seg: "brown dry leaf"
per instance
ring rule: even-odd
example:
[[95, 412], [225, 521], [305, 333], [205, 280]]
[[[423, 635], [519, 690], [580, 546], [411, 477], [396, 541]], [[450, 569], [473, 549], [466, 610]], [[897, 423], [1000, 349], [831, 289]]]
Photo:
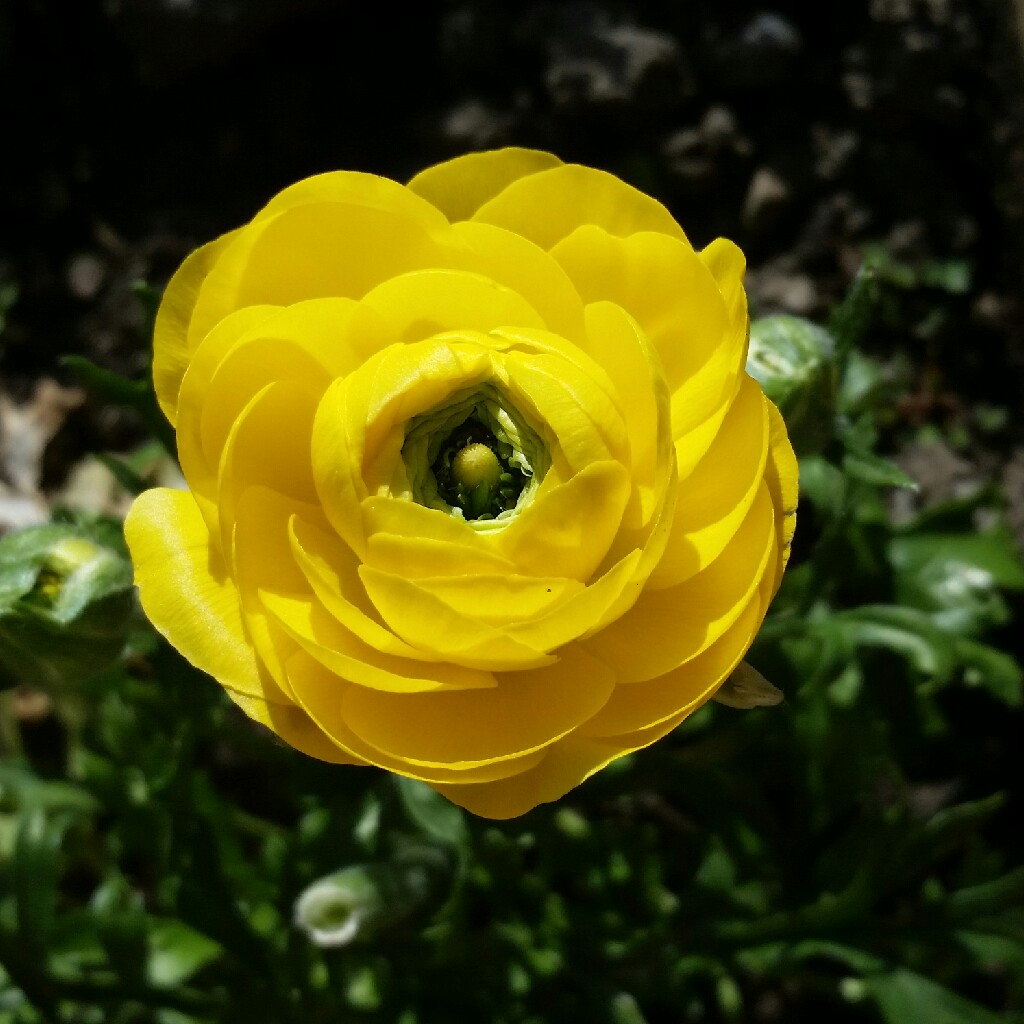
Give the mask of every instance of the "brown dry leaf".
[[79, 388], [65, 388], [49, 378], [43, 378], [37, 384], [31, 399], [23, 404], [16, 403], [6, 392], [0, 391], [0, 533], [48, 519], [48, 507], [40, 491], [44, 451], [70, 413], [85, 401], [85, 392]]

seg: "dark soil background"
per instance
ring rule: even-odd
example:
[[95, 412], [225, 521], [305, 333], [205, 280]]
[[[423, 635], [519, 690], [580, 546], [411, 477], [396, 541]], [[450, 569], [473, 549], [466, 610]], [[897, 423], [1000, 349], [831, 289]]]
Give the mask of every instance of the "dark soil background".
[[[789, 312], [823, 320], [843, 295], [868, 246], [883, 243], [895, 259], [918, 269], [953, 264], [970, 274], [961, 290], [908, 293], [898, 315], [879, 319], [866, 344], [876, 356], [900, 358], [905, 396], [894, 410], [892, 447], [921, 485], [924, 502], [992, 482], [1002, 486], [1018, 537], [1024, 536], [1024, 248], [1024, 0], [879, 0], [813, 5], [781, 0], [763, 6], [738, 0], [531, 3], [470, 0], [442, 4], [354, 3], [320, 0], [0, 0], [0, 93], [4, 98], [0, 178], [0, 399], [62, 431], [43, 461], [39, 489], [50, 496], [85, 453], [132, 446], [142, 433], [130, 416], [58, 390], [29, 405], [42, 377], [71, 384], [59, 356], [76, 352], [125, 374], [143, 373], [148, 357], [144, 309], [130, 289], [141, 278], [160, 288], [189, 249], [248, 218], [277, 190], [298, 178], [333, 168], [363, 169], [404, 179], [428, 163], [476, 148], [522, 143], [609, 169], [668, 203], [697, 246], [726, 234], [746, 250], [752, 314]], [[19, 484], [0, 457], [0, 487]]]
[[538, 146], [612, 170], [668, 203], [698, 246], [725, 233], [749, 254], [754, 312], [787, 311], [821, 317], [844, 291], [867, 241], [887, 240], [899, 255], [916, 260], [963, 258], [972, 266], [975, 286], [942, 354], [943, 388], [1015, 402], [1024, 364], [1020, 302], [1024, 271], [1024, 85], [1012, 0], [870, 0], [840, 4], [716, 2], [556, 3], [349, 3], [326, 0], [9, 0], [0, 4], [4, 151], [0, 164], [0, 275], [19, 289], [2, 338], [3, 369], [11, 387], [53, 367], [58, 354], [77, 350], [120, 369], [142, 364], [137, 309], [124, 295], [128, 280], [141, 276], [160, 286], [188, 249], [251, 215], [277, 189], [304, 175], [344, 166], [405, 178], [427, 163], [470, 149], [514, 143]]
[[[666, 201], [698, 246], [724, 233], [748, 254], [754, 314], [787, 311], [821, 318], [841, 296], [869, 242], [887, 242], [898, 257], [915, 262], [964, 259], [972, 271], [972, 287], [925, 339], [878, 334], [875, 348], [907, 348], [916, 374], [908, 384], [910, 425], [969, 426], [975, 401], [1009, 410], [983, 471], [1009, 477], [1014, 505], [1024, 485], [1023, 431], [1017, 417], [1024, 377], [1024, 87], [1017, 13], [1011, 0], [869, 0], [839, 4], [717, 2], [533, 3], [468, 0], [444, 4], [350, 3], [322, 0], [0, 0], [4, 154], [0, 159], [0, 297], [9, 308], [0, 342], [3, 388], [19, 399], [41, 375], [56, 375], [59, 355], [76, 351], [123, 372], [139, 371], [146, 359], [141, 307], [130, 295], [130, 282], [141, 277], [160, 287], [188, 249], [249, 217], [274, 191], [302, 176], [343, 166], [405, 178], [427, 163], [471, 149], [514, 143], [549, 148], [567, 159], [603, 166]], [[77, 414], [79, 448], [125, 446], [134, 437], [132, 425], [108, 412]], [[943, 475], [971, 472], [946, 460]]]
[[[720, 234], [734, 238], [747, 252], [752, 313], [785, 311], [822, 319], [841, 297], [869, 245], [883, 242], [897, 259], [919, 268], [954, 260], [971, 274], [963, 294], [910, 298], [902, 316], [879, 323], [867, 343], [877, 355], [904, 357], [906, 394], [896, 412], [894, 442], [929, 500], [993, 479], [1003, 484], [1018, 534], [1024, 536], [1024, 260], [1024, 64], [1020, 36], [1024, 7], [1011, 0], [868, 0], [839, 4], [718, 2], [532, 3], [471, 0], [443, 4], [353, 3], [324, 0], [0, 0], [0, 93], [4, 100], [0, 195], [0, 389], [16, 403], [28, 400], [42, 376], [69, 383], [59, 356], [76, 352], [126, 374], [142, 372], [147, 358], [143, 308], [130, 291], [138, 278], [160, 287], [189, 249], [250, 217], [276, 190], [303, 176], [343, 166], [405, 179], [425, 164], [476, 148], [523, 143], [609, 169], [669, 204], [698, 247]], [[53, 490], [74, 461], [91, 450], [128, 447], [140, 429], [126, 414], [85, 405], [71, 416], [59, 454], [45, 463], [42, 487]]]

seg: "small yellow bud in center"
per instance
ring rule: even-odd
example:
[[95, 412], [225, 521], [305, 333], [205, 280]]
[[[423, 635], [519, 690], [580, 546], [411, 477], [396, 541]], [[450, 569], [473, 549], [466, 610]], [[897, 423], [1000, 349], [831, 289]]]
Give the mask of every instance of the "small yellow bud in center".
[[498, 483], [501, 472], [501, 466], [496, 456], [489, 447], [481, 443], [472, 443], [463, 448], [454, 458], [452, 464], [453, 477], [467, 490], [471, 490], [482, 484], [493, 487]]

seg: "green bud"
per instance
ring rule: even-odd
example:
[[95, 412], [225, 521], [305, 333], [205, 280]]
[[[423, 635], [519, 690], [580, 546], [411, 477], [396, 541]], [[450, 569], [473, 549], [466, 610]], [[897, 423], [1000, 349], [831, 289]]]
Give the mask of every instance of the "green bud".
[[299, 895], [294, 906], [294, 923], [318, 946], [325, 948], [347, 945], [359, 939], [369, 938], [401, 922], [417, 912], [430, 913], [446, 898], [451, 878], [452, 861], [444, 852], [432, 847], [417, 845], [405, 850], [392, 861], [349, 866], [314, 882]]
[[111, 522], [99, 521], [88, 524], [58, 523], [29, 527], [0, 538], [0, 683], [54, 687], [92, 675], [108, 666], [122, 652], [134, 611], [132, 570], [117, 527]]
[[786, 423], [789, 436], [798, 455], [813, 454], [822, 450], [832, 436], [838, 383], [838, 371], [835, 358], [835, 342], [828, 330], [801, 318], [785, 314], [752, 321], [746, 368], [748, 373], [760, 383], [766, 394], [778, 407]]

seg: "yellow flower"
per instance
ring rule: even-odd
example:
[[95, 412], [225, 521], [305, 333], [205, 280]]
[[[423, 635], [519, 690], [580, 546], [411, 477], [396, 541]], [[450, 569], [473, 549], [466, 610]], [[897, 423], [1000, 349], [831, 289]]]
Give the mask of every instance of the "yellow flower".
[[191, 254], [168, 285], [156, 324], [154, 378], [161, 405], [175, 428], [188, 492], [156, 488], [139, 496], [125, 524], [143, 605], [154, 624], [190, 661], [216, 678], [244, 711], [302, 752], [331, 762], [374, 765], [425, 781], [454, 802], [489, 818], [511, 817], [560, 796], [614, 759], [658, 740], [715, 693], [750, 645], [781, 578], [795, 524], [796, 464], [780, 416], [744, 368], [748, 328], [741, 251], [721, 238], [696, 253], [666, 208], [611, 175], [532, 150], [475, 153], [428, 169], [405, 186], [362, 172], [327, 173], [286, 188], [247, 224]]

